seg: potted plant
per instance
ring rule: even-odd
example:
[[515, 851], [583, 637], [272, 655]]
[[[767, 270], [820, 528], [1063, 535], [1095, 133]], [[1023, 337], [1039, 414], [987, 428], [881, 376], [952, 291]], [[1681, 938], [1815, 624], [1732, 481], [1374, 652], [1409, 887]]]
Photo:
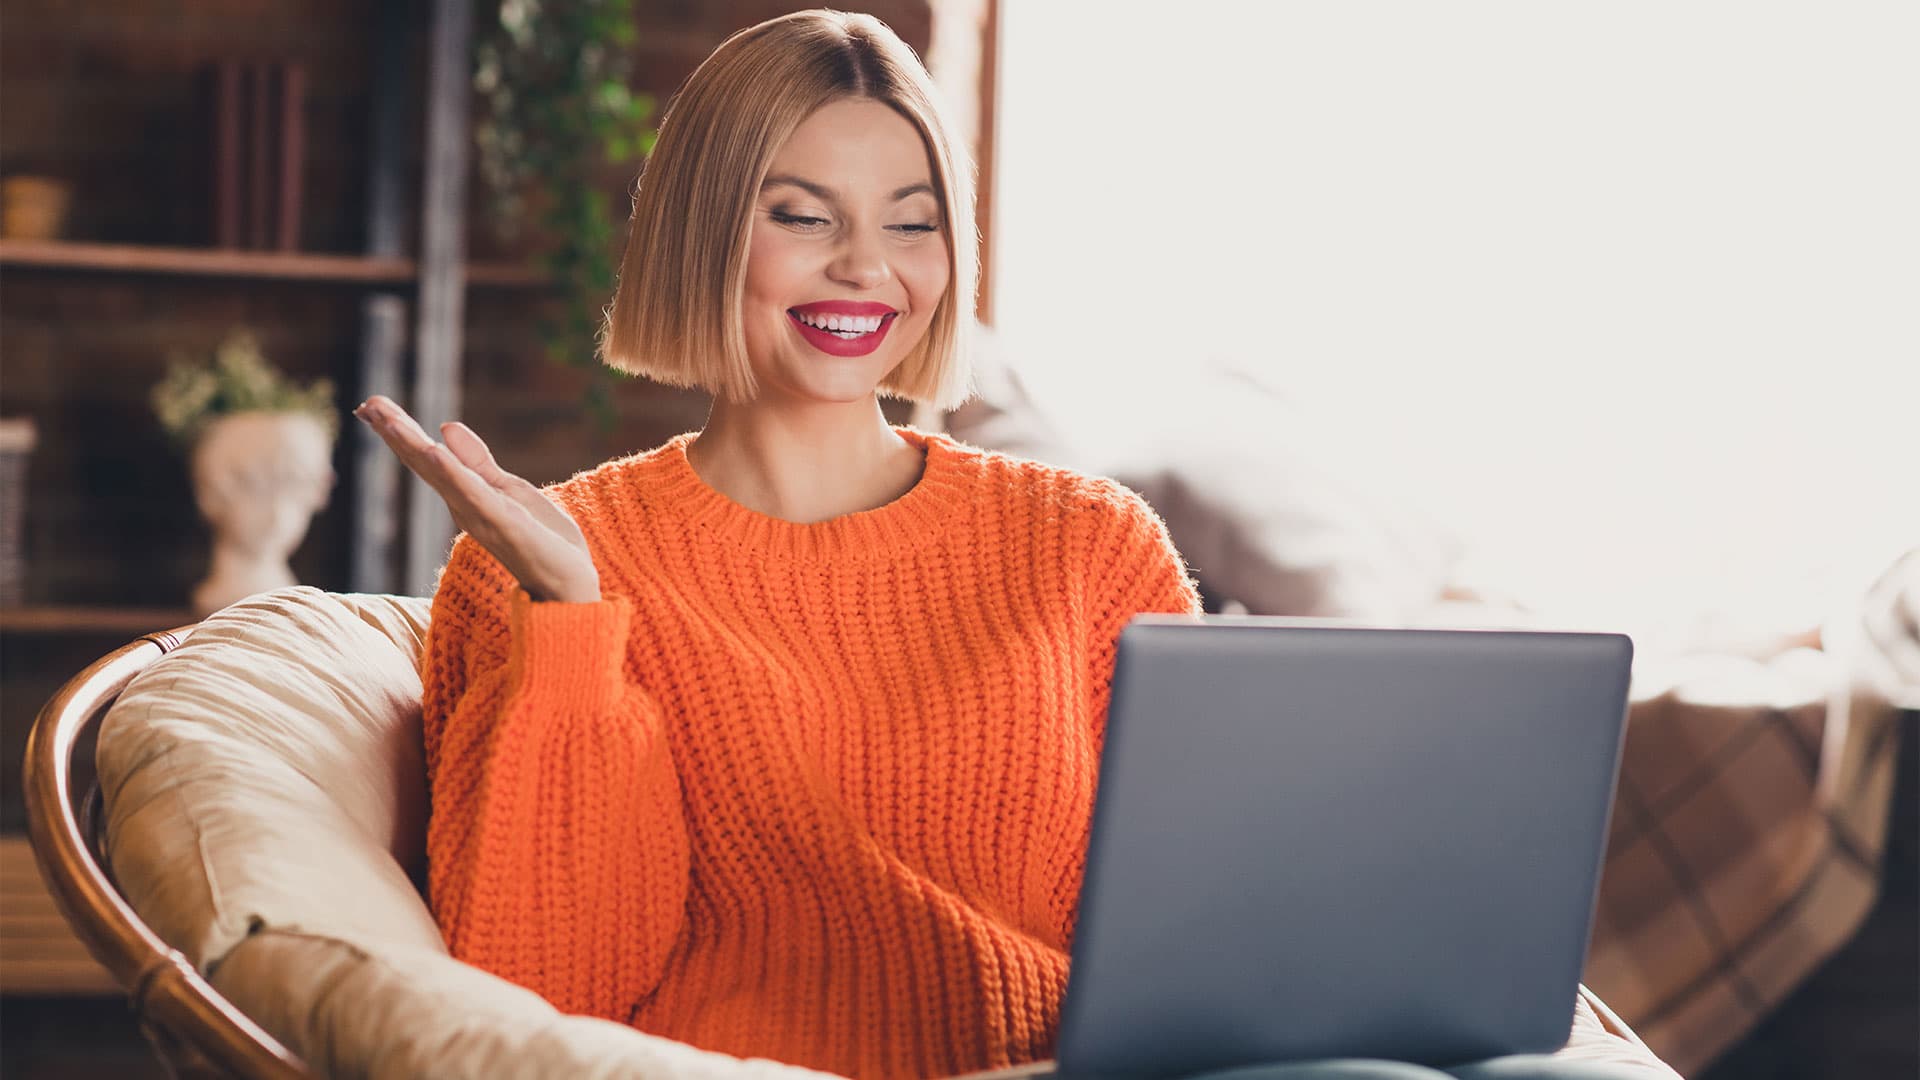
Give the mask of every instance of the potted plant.
[[152, 407], [173, 443], [188, 456], [196, 502], [214, 537], [208, 575], [191, 592], [195, 613], [204, 615], [256, 593], [297, 583], [287, 560], [303, 539], [313, 515], [325, 506], [336, 479], [330, 459], [339, 424], [332, 381], [321, 378], [303, 388], [289, 381], [264, 359], [256, 335], [243, 328], [232, 331], [206, 362], [198, 363], [176, 356], [168, 375], [152, 392]]
[[558, 316], [541, 320], [539, 328], [548, 359], [588, 371], [587, 409], [604, 433], [615, 416], [610, 389], [615, 374], [596, 360], [603, 310], [617, 283], [618, 233], [604, 179], [607, 166], [635, 162], [651, 152], [658, 132], [648, 124], [656, 104], [651, 95], [631, 93], [628, 78], [636, 37], [632, 0], [500, 0], [496, 23], [476, 44], [473, 85], [482, 107], [475, 130], [478, 168], [493, 205], [490, 219], [504, 239], [513, 239], [531, 218], [544, 244], [537, 259], [558, 293]]

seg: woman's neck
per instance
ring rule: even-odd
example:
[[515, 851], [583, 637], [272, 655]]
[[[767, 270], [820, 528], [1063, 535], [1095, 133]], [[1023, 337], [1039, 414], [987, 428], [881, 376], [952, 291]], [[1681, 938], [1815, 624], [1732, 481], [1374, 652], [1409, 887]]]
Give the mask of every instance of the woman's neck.
[[896, 434], [873, 398], [871, 410], [858, 406], [785, 410], [762, 406], [730, 406], [717, 399], [704, 428], [687, 447], [687, 460], [704, 482], [734, 502], [761, 513], [796, 523], [812, 523], [883, 506], [904, 494], [918, 482], [924, 467], [924, 453]]

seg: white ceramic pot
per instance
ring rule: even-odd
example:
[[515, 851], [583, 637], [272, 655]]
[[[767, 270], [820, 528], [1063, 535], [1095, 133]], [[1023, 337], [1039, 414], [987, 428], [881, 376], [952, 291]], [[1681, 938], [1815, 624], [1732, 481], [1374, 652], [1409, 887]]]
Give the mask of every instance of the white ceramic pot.
[[196, 614], [205, 615], [253, 594], [297, 584], [287, 559], [303, 540], [313, 515], [326, 505], [336, 479], [331, 463], [331, 440], [324, 424], [312, 414], [301, 412], [252, 411], [231, 414], [211, 421], [195, 443], [190, 462], [196, 501], [214, 536], [209, 575], [194, 588], [191, 599]]

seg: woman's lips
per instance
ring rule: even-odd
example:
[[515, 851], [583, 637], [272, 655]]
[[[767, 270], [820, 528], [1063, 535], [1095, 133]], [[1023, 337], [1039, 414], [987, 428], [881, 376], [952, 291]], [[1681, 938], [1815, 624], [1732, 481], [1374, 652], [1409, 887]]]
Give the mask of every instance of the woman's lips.
[[879, 347], [897, 317], [897, 313], [883, 316], [879, 328], [872, 332], [853, 338], [843, 338], [829, 331], [812, 326], [802, 321], [791, 311], [787, 312], [789, 319], [807, 341], [816, 348], [831, 355], [843, 357], [855, 357], [867, 355]]

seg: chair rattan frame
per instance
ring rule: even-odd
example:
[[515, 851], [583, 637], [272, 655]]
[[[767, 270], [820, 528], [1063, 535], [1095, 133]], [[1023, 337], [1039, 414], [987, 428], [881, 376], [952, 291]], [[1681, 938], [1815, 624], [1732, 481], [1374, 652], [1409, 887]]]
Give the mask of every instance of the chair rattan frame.
[[163, 942], [129, 905], [114, 884], [101, 842], [100, 793], [92, 774], [91, 755], [77, 752], [92, 743], [107, 711], [136, 675], [187, 640], [194, 628], [187, 626], [144, 636], [100, 658], [62, 686], [38, 714], [27, 743], [23, 775], [31, 848], [52, 897], [77, 936], [127, 993], [141, 1030], [172, 1075], [184, 1078], [238, 1077], [256, 1080], [311, 1080], [313, 1074], [296, 1056], [214, 989], [183, 954]]

